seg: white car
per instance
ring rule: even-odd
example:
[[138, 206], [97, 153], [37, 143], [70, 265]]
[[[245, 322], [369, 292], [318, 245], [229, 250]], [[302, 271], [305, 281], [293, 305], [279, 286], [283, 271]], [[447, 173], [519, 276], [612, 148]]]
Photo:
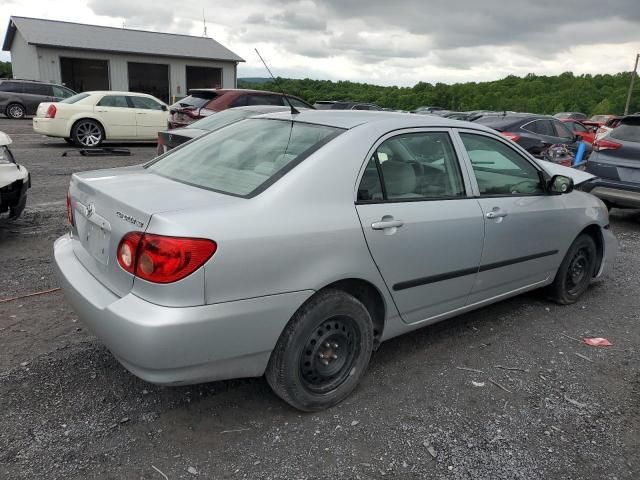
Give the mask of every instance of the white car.
[[31, 185], [30, 176], [26, 168], [16, 163], [11, 151], [8, 146], [13, 142], [7, 134], [0, 132], [0, 215], [9, 211], [9, 218], [12, 219], [18, 218], [26, 206], [27, 192]]
[[106, 140], [124, 141], [129, 140], [156, 140], [158, 131], [166, 129], [168, 118], [168, 106], [160, 100], [150, 95], [139, 93], [111, 91], [93, 91], [78, 94], [59, 102], [51, 103], [44, 102], [39, 105], [33, 123], [34, 132], [49, 136], [63, 138], [68, 142], [83, 147], [96, 147]]

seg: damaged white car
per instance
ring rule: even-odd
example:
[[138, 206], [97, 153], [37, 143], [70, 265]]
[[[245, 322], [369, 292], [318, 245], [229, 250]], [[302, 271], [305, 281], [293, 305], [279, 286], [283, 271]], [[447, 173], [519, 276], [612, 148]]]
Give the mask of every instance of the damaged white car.
[[11, 138], [6, 134], [0, 131], [0, 215], [4, 214], [8, 212], [10, 220], [18, 218], [26, 206], [27, 192], [31, 185], [30, 175], [26, 168], [21, 165], [17, 164], [9, 147], [12, 142]]

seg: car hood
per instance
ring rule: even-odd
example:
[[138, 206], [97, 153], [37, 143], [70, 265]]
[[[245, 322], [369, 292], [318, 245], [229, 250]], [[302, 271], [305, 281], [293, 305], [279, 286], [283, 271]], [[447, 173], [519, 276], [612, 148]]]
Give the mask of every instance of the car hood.
[[558, 175], [562, 175], [573, 179], [575, 186], [594, 178], [594, 175], [583, 171], [546, 161], [545, 160], [535, 159], [538, 164], [551, 176]]

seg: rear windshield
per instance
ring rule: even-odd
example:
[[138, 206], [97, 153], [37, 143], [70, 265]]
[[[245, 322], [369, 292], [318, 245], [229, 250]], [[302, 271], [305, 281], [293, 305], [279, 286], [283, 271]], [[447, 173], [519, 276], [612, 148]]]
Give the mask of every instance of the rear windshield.
[[198, 108], [203, 107], [213, 99], [220, 96], [225, 92], [212, 92], [205, 91], [201, 92], [193, 92], [188, 96], [178, 101], [177, 104], [181, 107], [188, 107], [192, 106]]
[[309, 155], [341, 133], [342, 129], [331, 127], [301, 123], [284, 120], [260, 119], [247, 119], [220, 129], [169, 153], [146, 167], [152, 172], [191, 185], [223, 193], [244, 197], [251, 197], [261, 192]]
[[72, 96], [60, 101], [59, 103], [73, 104], [90, 96], [89, 95], [88, 93], [81, 93]]
[[640, 123], [624, 123], [613, 129], [609, 135], [612, 138], [625, 141], [636, 142], [640, 143]]
[[189, 128], [211, 131], [216, 130], [222, 127], [252, 116], [257, 115], [257, 113], [248, 110], [228, 109], [204, 118], [189, 125]]

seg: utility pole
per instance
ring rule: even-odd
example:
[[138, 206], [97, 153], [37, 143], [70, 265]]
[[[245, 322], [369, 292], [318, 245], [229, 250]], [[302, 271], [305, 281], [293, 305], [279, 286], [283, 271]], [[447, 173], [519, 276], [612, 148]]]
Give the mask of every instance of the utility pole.
[[626, 102], [624, 113], [624, 115], [628, 115], [629, 108], [633, 89], [638, 65], [640, 58], [640, 54], [637, 54], [635, 62], [634, 70], [633, 71], [631, 77], [630, 85]]

